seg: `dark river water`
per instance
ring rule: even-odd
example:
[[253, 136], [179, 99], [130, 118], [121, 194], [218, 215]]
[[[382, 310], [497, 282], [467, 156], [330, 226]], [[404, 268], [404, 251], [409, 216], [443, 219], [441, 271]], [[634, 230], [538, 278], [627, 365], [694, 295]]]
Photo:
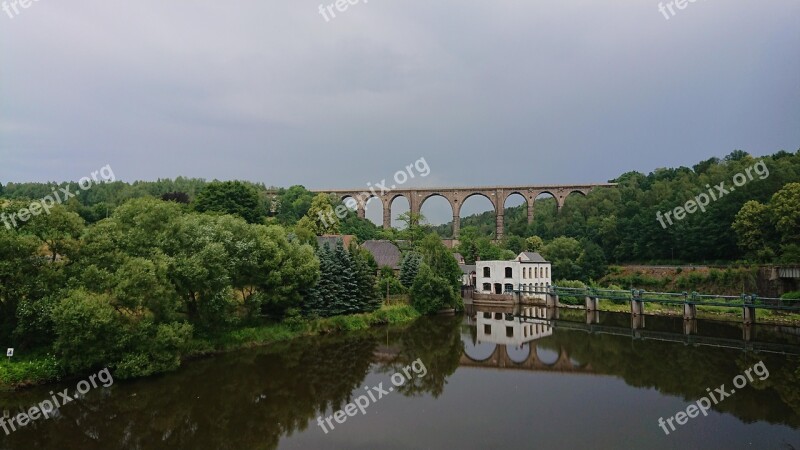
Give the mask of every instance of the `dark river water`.
[[[561, 310], [556, 317], [537, 307], [520, 310], [469, 311], [465, 316], [424, 318], [408, 326], [342, 335], [316, 337], [189, 362], [178, 372], [148, 379], [115, 383], [107, 388], [100, 387], [61, 407], [56, 417], [40, 419], [7, 435], [0, 428], [0, 449], [452, 449], [800, 449], [800, 332], [794, 328], [757, 325], [750, 331], [737, 324], [701, 321], [686, 327], [682, 319], [648, 317], [634, 329], [630, 315], [606, 313], [588, 319], [583, 311]], [[0, 394], [0, 407], [13, 415], [51, 397], [50, 391], [74, 390], [79, 379], [20, 392]]]

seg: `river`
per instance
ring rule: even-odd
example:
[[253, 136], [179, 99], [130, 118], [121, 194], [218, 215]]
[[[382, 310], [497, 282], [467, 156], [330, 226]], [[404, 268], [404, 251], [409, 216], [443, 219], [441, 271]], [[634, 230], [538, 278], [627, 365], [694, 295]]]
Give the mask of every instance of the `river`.
[[[406, 327], [376, 329], [343, 335], [319, 336], [187, 362], [178, 372], [145, 379], [115, 382], [108, 388], [99, 387], [61, 407], [54, 418], [40, 419], [7, 435], [0, 428], [0, 449], [451, 449], [533, 449], [800, 449], [800, 334], [796, 328], [757, 325], [748, 335], [740, 324], [698, 321], [687, 334], [682, 318], [646, 317], [646, 327], [633, 330], [630, 314], [604, 313], [587, 320], [583, 311], [561, 310], [557, 319], [538, 308], [523, 310], [468, 311], [465, 316], [424, 318]], [[77, 379], [0, 396], [0, 405], [11, 414], [41, 402], [64, 389], [75, 390]]]

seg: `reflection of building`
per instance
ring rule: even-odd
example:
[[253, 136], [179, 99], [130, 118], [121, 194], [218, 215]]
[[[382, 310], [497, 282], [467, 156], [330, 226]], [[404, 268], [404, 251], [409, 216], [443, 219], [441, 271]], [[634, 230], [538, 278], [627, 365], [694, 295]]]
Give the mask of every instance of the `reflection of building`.
[[552, 335], [553, 331], [549, 321], [545, 320], [547, 312], [544, 307], [524, 307], [522, 315], [529, 317], [542, 317], [541, 321], [534, 319], [528, 319], [524, 322], [515, 319], [514, 314], [498, 312], [476, 312], [477, 330], [477, 340], [479, 344], [483, 342], [505, 345], [512, 345], [519, 348], [524, 344], [534, 340]]
[[476, 261], [476, 292], [484, 294], [500, 294], [509, 293], [518, 289], [529, 292], [528, 296], [533, 296], [534, 292], [541, 291], [551, 285], [551, 265], [538, 252], [521, 252], [514, 261]]

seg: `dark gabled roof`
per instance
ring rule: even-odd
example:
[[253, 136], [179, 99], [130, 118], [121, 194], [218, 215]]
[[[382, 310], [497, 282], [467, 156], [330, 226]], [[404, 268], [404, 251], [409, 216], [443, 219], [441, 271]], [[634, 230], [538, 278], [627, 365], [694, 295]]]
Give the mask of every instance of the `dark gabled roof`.
[[387, 266], [393, 269], [399, 269], [402, 257], [401, 253], [397, 246], [390, 241], [386, 240], [369, 240], [362, 243], [362, 248], [370, 252], [374, 258], [379, 267]]
[[521, 255], [519, 256], [524, 256], [527, 260], [527, 262], [540, 263], [547, 263], [548, 261], [543, 258], [542, 255], [537, 252], [523, 252], [519, 254]]
[[471, 265], [459, 264], [460, 269], [461, 267], [462, 274], [466, 274], [468, 275], [474, 272], [476, 272], [476, 265]]
[[464, 264], [465, 259], [464, 258], [460, 253], [456, 252], [457, 253], [453, 253], [453, 255], [457, 262], [459, 262], [459, 264]]

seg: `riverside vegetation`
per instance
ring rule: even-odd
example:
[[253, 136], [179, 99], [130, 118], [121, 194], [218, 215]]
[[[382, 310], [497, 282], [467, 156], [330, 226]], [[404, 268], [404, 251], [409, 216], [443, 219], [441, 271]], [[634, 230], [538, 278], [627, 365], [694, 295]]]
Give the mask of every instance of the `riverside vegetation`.
[[[14, 230], [0, 227], [0, 342], [18, 350], [11, 362], [0, 363], [0, 385], [7, 387], [35, 383], [110, 367], [118, 378], [145, 376], [176, 369], [184, 358], [253, 344], [273, 342], [304, 334], [354, 329], [380, 323], [398, 323], [445, 309], [460, 309], [460, 269], [438, 236], [448, 236], [447, 226], [429, 227], [420, 215], [404, 214], [404, 230], [383, 230], [353, 213], [324, 224], [317, 217], [329, 217], [340, 200], [310, 192], [301, 186], [273, 190], [255, 183], [182, 179], [127, 183], [119, 181], [102, 183]], [[751, 269], [731, 269], [702, 275], [684, 274], [669, 282], [619, 274], [608, 263], [704, 263], [800, 262], [800, 153], [779, 152], [761, 159], [770, 169], [770, 178], [750, 183], [714, 203], [702, 214], [695, 214], [664, 231], [655, 219], [657, 212], [679, 205], [702, 185], [727, 180], [757, 160], [737, 150], [723, 159], [711, 158], [690, 168], [659, 169], [647, 175], [632, 171], [610, 181], [620, 183], [616, 188], [595, 190], [586, 197], [572, 195], [558, 215], [552, 199], [537, 200], [534, 223], [528, 226], [524, 207], [506, 209], [507, 237], [497, 245], [490, 240], [495, 216], [487, 213], [465, 218], [457, 249], [470, 264], [476, 259], [509, 259], [522, 250], [539, 251], [552, 263], [555, 283], [632, 287], [639, 282], [674, 283], [691, 292], [710, 282], [746, 289]], [[316, 236], [324, 234], [352, 234], [360, 241], [386, 238], [397, 243], [405, 254], [399, 279], [390, 268], [377, 268], [370, 255], [355, 248], [316, 248]], [[16, 211], [49, 194], [55, 186], [47, 183], [10, 183], [0, 187], [0, 213]], [[393, 307], [380, 306], [383, 295], [406, 300]], [[77, 183], [62, 183], [60, 187], [77, 190]]]
[[[251, 200], [259, 201], [258, 193], [245, 183], [231, 182], [209, 184], [192, 205], [171, 200], [146, 197], [125, 201], [104, 219], [89, 223], [79, 213], [80, 205], [57, 206], [50, 214], [37, 216], [18, 229], [0, 229], [0, 341], [17, 349], [13, 360], [0, 363], [0, 387], [8, 388], [74, 376], [108, 366], [118, 379], [141, 377], [177, 369], [185, 358], [241, 347], [280, 341], [303, 335], [356, 330], [379, 324], [394, 324], [412, 321], [421, 314], [410, 305], [383, 306], [377, 291], [377, 267], [369, 254], [356, 248], [315, 248], [316, 240], [295, 227], [287, 227], [244, 214]], [[426, 314], [445, 306], [460, 307], [455, 291], [459, 273], [450, 271], [447, 279], [422, 270], [417, 289], [409, 290], [410, 301]], [[419, 251], [440, 275], [441, 256], [450, 254], [438, 237], [432, 235], [419, 244]], [[19, 208], [19, 201], [4, 201], [2, 210]], [[329, 208], [334, 203], [322, 196]]]

